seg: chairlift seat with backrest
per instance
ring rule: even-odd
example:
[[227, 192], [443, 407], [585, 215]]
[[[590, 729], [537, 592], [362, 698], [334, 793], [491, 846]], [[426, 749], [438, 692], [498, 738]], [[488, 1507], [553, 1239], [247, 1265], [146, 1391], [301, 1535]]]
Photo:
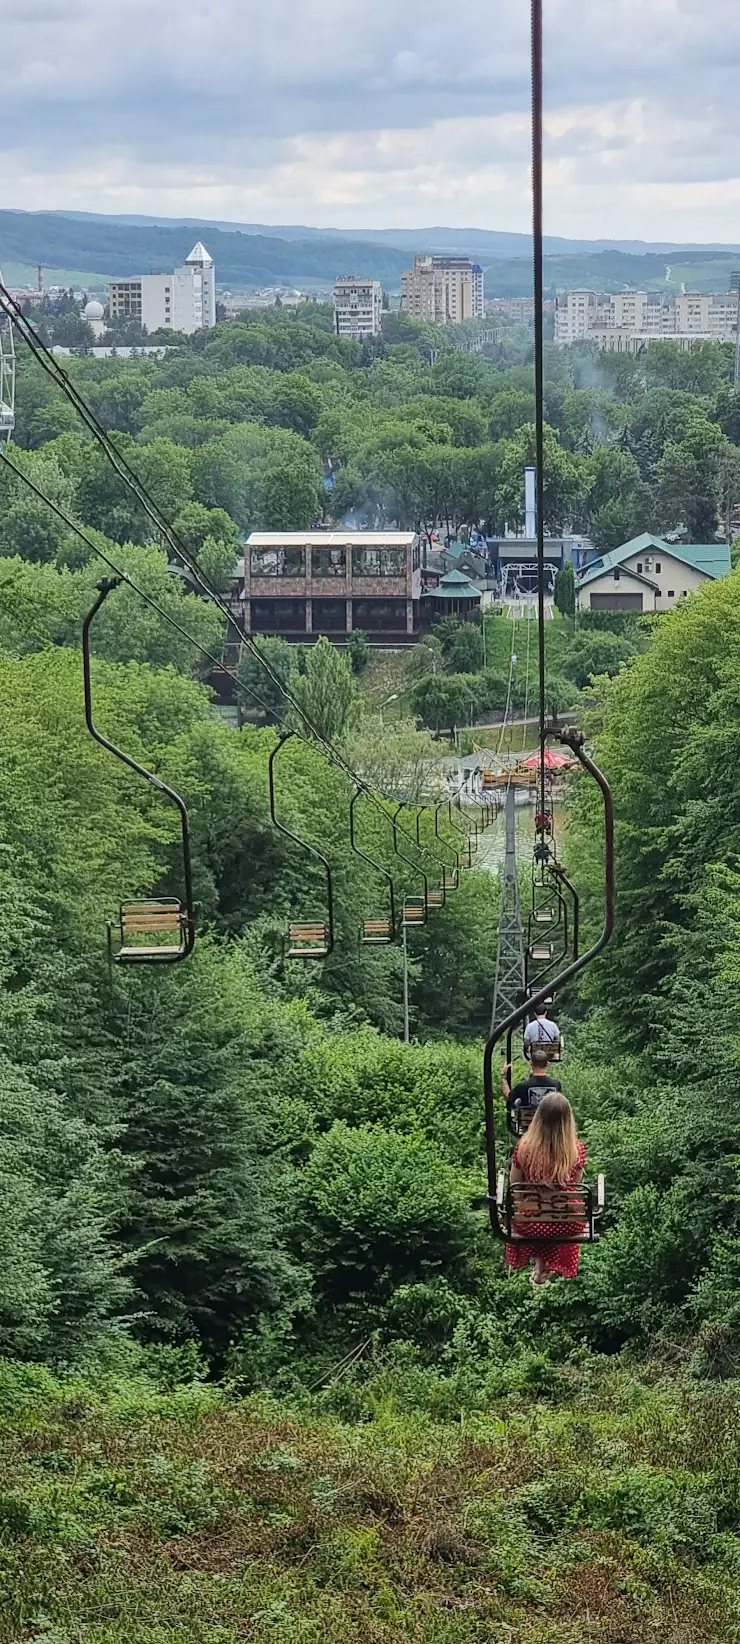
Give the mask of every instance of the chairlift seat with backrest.
[[330, 930], [327, 923], [316, 921], [291, 923], [288, 928], [288, 938], [286, 952], [287, 958], [326, 958], [331, 951]]
[[420, 926], [426, 924], [427, 912], [426, 899], [422, 897], [407, 897], [403, 903], [402, 921], [404, 926]]
[[498, 1178], [497, 1206], [505, 1238], [512, 1243], [533, 1241], [532, 1228], [536, 1227], [535, 1244], [592, 1243], [598, 1240], [605, 1202], [605, 1177], [598, 1175], [596, 1197], [588, 1183], [582, 1182], [573, 1187], [551, 1186], [526, 1182], [511, 1183], [507, 1173], [501, 1172]]
[[186, 956], [188, 936], [187, 911], [177, 899], [131, 901], [121, 905], [118, 924], [110, 923], [108, 927], [108, 945], [111, 959], [116, 963], [166, 962]]
[[394, 932], [390, 919], [363, 920], [361, 931], [361, 942], [366, 945], [372, 945], [387, 944], [393, 942]]

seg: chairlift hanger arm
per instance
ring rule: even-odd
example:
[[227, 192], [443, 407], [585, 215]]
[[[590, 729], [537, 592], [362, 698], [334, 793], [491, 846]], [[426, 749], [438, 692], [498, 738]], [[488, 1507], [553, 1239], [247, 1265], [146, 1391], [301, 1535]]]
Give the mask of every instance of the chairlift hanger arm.
[[83, 674], [85, 720], [89, 732], [96, 742], [173, 803], [180, 814], [185, 904], [184, 942], [178, 957], [185, 958], [192, 952], [195, 938], [195, 923], [189, 817], [185, 802], [175, 790], [114, 743], [100, 731], [94, 720], [92, 694], [90, 638], [92, 623], [108, 596], [126, 580], [125, 575], [102, 579], [98, 586], [98, 597], [84, 618], [82, 634]]
[[[416, 844], [423, 855], [427, 857], [444, 873], [446, 865], [443, 859], [427, 844], [420, 838], [420, 825], [422, 816], [433, 808], [430, 802], [417, 808], [415, 820], [416, 834]], [[437, 831], [435, 827], [435, 835]]]
[[597, 784], [602, 794], [604, 815], [604, 921], [600, 935], [586, 952], [573, 960], [556, 978], [548, 980], [495, 1027], [485, 1046], [484, 1057], [484, 1094], [489, 1216], [493, 1233], [497, 1238], [506, 1239], [497, 1209], [497, 1175], [492, 1055], [501, 1039], [512, 1034], [526, 1016], [581, 973], [603, 950], [611, 939], [614, 927], [614, 819], [612, 794], [605, 776], [585, 751], [583, 734], [571, 728], [548, 727], [546, 733], [556, 737], [564, 745], [569, 747], [583, 768]]
[[[358, 800], [362, 795], [362, 789], [357, 787], [351, 799], [349, 808], [350, 842], [353, 852], [363, 860], [378, 874], [385, 880], [388, 888], [391, 933], [395, 933], [396, 924], [395, 889], [392, 875], [389, 870], [376, 861], [356, 843], [356, 835], [355, 807]], [[392, 821], [389, 815], [388, 820]]]
[[393, 834], [395, 854], [411, 868], [413, 873], [422, 879], [424, 887], [424, 897], [426, 902], [428, 894], [428, 877], [420, 863], [414, 863], [412, 859], [399, 849], [397, 835], [398, 837], [397, 818], [405, 808], [405, 802], [401, 801], [391, 814], [391, 819]]
[[277, 756], [288, 741], [292, 739], [296, 733], [291, 730], [282, 732], [268, 759], [268, 784], [270, 815], [275, 828], [322, 865], [326, 879], [326, 889], [328, 918], [326, 928], [326, 939], [324, 957], [330, 954], [334, 945], [333, 883], [331, 866], [326, 856], [319, 850], [301, 837], [278, 819], [276, 812], [275, 783], [274, 767]]
[[472, 846], [470, 830], [459, 826], [453, 819], [452, 811], [454, 805], [462, 813], [459, 798], [460, 789], [447, 801], [448, 820], [450, 827], [463, 839], [467, 848], [468, 868], [472, 867]]
[[580, 937], [580, 900], [578, 891], [559, 862], [553, 860], [549, 865], [549, 870], [567, 890], [571, 898], [572, 904], [572, 937], [574, 958], [578, 958]]

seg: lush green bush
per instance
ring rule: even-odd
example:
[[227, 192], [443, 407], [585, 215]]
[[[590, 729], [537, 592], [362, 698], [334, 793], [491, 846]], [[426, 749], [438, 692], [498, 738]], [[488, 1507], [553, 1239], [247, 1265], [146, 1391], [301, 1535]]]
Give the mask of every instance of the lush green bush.
[[325, 1300], [336, 1303], [362, 1293], [386, 1299], [396, 1287], [444, 1270], [453, 1277], [465, 1275], [470, 1259], [470, 1213], [467, 1207], [465, 1180], [432, 1143], [416, 1131], [403, 1135], [393, 1130], [367, 1125], [352, 1127], [338, 1120], [325, 1136], [318, 1139], [298, 1184], [295, 1241], [303, 1259], [311, 1264], [315, 1284]]

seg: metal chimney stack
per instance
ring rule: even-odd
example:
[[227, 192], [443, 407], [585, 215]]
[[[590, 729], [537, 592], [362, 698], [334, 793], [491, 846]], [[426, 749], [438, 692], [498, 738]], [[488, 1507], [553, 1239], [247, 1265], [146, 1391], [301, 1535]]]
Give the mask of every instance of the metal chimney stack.
[[525, 472], [525, 538], [530, 541], [535, 539], [537, 533], [536, 510], [536, 471], [534, 467], [526, 467]]

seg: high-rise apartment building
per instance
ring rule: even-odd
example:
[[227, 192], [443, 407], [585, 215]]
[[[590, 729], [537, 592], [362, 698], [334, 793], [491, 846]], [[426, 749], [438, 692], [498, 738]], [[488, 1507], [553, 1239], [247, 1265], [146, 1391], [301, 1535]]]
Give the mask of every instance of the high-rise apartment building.
[[401, 277], [402, 297], [402, 309], [411, 317], [437, 324], [460, 324], [466, 320], [484, 317], [484, 278], [481, 266], [464, 257], [416, 255], [413, 270], [403, 272]]
[[358, 340], [377, 335], [381, 332], [382, 320], [382, 286], [378, 280], [364, 279], [352, 275], [338, 277], [334, 287], [334, 314], [335, 330], [338, 335]]
[[191, 334], [198, 330], [213, 327], [216, 323], [215, 264], [202, 242], [197, 242], [182, 267], [176, 269], [170, 274], [153, 274], [110, 281], [109, 286], [109, 307], [111, 319], [129, 318], [138, 320], [148, 332], [166, 329]]

